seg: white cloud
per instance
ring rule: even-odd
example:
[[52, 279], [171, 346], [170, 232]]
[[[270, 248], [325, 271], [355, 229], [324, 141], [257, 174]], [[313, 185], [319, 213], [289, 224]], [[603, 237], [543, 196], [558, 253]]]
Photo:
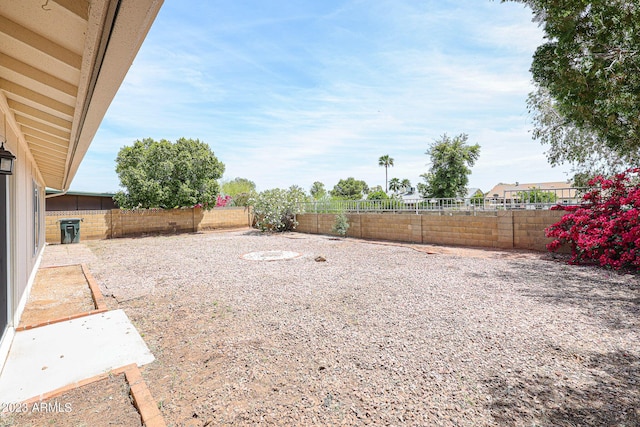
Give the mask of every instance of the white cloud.
[[[397, 160], [388, 174], [418, 182], [427, 168], [426, 147], [442, 134], [469, 133], [471, 142], [480, 142], [483, 152], [471, 178], [472, 186], [487, 187], [499, 181], [554, 180], [560, 172], [548, 167], [541, 146], [529, 137], [524, 103], [531, 86], [528, 70], [534, 48], [541, 42], [540, 31], [530, 20], [530, 13], [516, 4], [470, 0], [413, 2], [399, 0], [290, 3], [282, 0], [244, 10], [238, 2], [200, 2], [197, 7], [167, 0], [91, 147], [86, 168], [83, 164], [72, 187], [95, 185], [94, 191], [108, 191], [115, 180], [114, 159], [121, 146], [145, 137], [176, 139], [183, 136], [197, 138], [209, 143], [218, 157], [226, 164], [225, 178], [239, 176], [251, 179], [262, 189], [298, 184], [307, 188], [318, 179], [330, 189], [339, 179], [353, 176], [374, 185], [384, 185], [384, 169], [377, 166], [377, 158], [386, 153]], [[99, 170], [104, 186], [92, 179]]]

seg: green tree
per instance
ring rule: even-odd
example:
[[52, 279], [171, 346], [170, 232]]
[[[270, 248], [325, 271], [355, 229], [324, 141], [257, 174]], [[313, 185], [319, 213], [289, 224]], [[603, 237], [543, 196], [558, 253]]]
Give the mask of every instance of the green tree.
[[388, 192], [389, 187], [388, 186], [388, 167], [393, 167], [394, 165], [394, 159], [392, 158], [388, 155], [384, 155], [379, 158], [378, 163], [379, 166], [384, 166], [385, 168], [385, 192]]
[[318, 200], [322, 199], [326, 196], [327, 192], [323, 183], [318, 181], [317, 181], [312, 184], [310, 191], [311, 196], [316, 200]]
[[572, 123], [569, 119], [561, 114], [556, 107], [557, 103], [546, 88], [538, 86], [537, 90], [529, 95], [527, 102], [529, 111], [532, 115], [534, 128], [533, 138], [550, 147], [545, 154], [551, 166], [558, 166], [562, 164], [571, 164], [575, 176], [590, 178], [599, 174], [608, 176], [627, 169], [640, 161], [640, 145], [631, 150], [621, 153], [613, 150], [594, 132], [585, 125], [581, 128]]
[[345, 179], [341, 179], [334, 187], [330, 192], [333, 197], [341, 199], [360, 200], [364, 198], [364, 194], [367, 194], [369, 192], [369, 188], [365, 181], [357, 180], [352, 177]]
[[381, 189], [379, 190], [369, 192], [368, 197], [367, 195], [367, 200], [385, 200], [389, 199], [388, 195]]
[[144, 208], [163, 208], [188, 207], [200, 204], [206, 208], [212, 208], [215, 204], [219, 189], [218, 180], [224, 172], [224, 164], [217, 159], [208, 145], [198, 140], [181, 138], [174, 143], [164, 139], [157, 141], [150, 138], [135, 141], [133, 145], [121, 148], [116, 159], [116, 171], [124, 191], [120, 191], [113, 197], [123, 209]]
[[256, 184], [251, 180], [244, 178], [237, 177], [232, 180], [221, 183], [221, 190], [223, 194], [231, 196], [233, 204], [236, 206], [249, 206], [249, 201], [256, 193]]
[[348, 218], [343, 210], [336, 215], [335, 220], [332, 231], [342, 237], [346, 236], [349, 226], [350, 226]]
[[394, 192], [394, 193], [399, 191], [401, 188], [401, 181], [397, 178], [393, 178], [389, 181], [388, 185], [388, 189]]
[[640, 5], [637, 1], [625, 0], [592, 1], [582, 0], [510, 0], [526, 4], [533, 10], [534, 18], [544, 29], [546, 42], [536, 50], [531, 69], [534, 81], [548, 92], [555, 102], [554, 108], [570, 125], [597, 137], [597, 142], [624, 158], [625, 153], [636, 152], [640, 142]]
[[430, 156], [431, 164], [429, 172], [421, 175], [425, 182], [418, 184], [418, 189], [424, 198], [443, 198], [464, 197], [469, 180], [468, 176], [471, 172], [471, 168], [480, 155], [480, 148], [479, 144], [467, 145], [468, 135], [463, 133], [452, 139], [445, 134], [438, 140], [431, 144], [426, 154]]
[[521, 201], [525, 203], [554, 203], [557, 199], [555, 192], [542, 190], [536, 187], [533, 187], [525, 191], [521, 191], [517, 193], [517, 198]]
[[484, 193], [482, 191], [478, 190], [472, 195], [470, 199], [470, 203], [475, 206], [479, 206], [484, 205], [484, 201], [485, 197]]
[[256, 189], [256, 184], [252, 181], [248, 179], [244, 178], [237, 177], [232, 180], [222, 182], [221, 187], [222, 193], [229, 196], [233, 197], [238, 194], [254, 192]]

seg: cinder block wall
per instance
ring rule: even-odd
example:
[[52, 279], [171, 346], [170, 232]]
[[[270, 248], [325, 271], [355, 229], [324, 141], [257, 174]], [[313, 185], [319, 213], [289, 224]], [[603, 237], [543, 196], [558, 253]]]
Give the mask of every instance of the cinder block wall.
[[[511, 248], [544, 251], [551, 239], [545, 237], [545, 228], [560, 220], [564, 213], [563, 211], [528, 211], [464, 212], [453, 213], [439, 212], [416, 214], [372, 213], [348, 214], [350, 226], [347, 236], [369, 239], [397, 241], [417, 243], [468, 246], [507, 249]], [[322, 214], [306, 213], [297, 216], [299, 224], [296, 230], [300, 232], [318, 234], [333, 234], [331, 230], [335, 221], [335, 214]]]
[[513, 215], [513, 247], [520, 249], [529, 249], [542, 251], [546, 251], [546, 246], [551, 240], [545, 236], [545, 228], [559, 221], [568, 212], [562, 211], [556, 211], [545, 210], [541, 211], [512, 211]]
[[251, 208], [239, 207], [237, 208], [213, 209], [214, 210], [207, 211], [197, 208], [194, 212], [194, 217], [196, 221], [197, 231], [227, 228], [235, 228], [249, 226], [253, 223], [253, 216]]
[[60, 243], [61, 239], [60, 224], [59, 219], [78, 218], [82, 219], [80, 226], [80, 238], [88, 240], [105, 239], [111, 237], [111, 223], [112, 219], [111, 210], [91, 210], [87, 211], [63, 211], [47, 212], [45, 216], [46, 234], [46, 241], [49, 243]]
[[57, 211], [47, 212], [45, 217], [46, 229], [46, 242], [51, 243], [61, 243], [59, 219], [68, 218], [80, 218], [80, 240], [93, 240], [153, 234], [191, 232], [203, 230], [246, 227], [252, 225], [252, 212], [246, 208], [238, 208], [222, 208], [204, 212], [201, 208], [187, 209], [157, 210], [141, 210], [125, 211], [121, 210], [85, 211]]
[[119, 215], [118, 228], [114, 230], [114, 237], [133, 236], [147, 234], [188, 232], [194, 230], [194, 218], [193, 209], [182, 209], [160, 210], [151, 209], [149, 210], [135, 210], [125, 211], [121, 210], [114, 213], [114, 216]]

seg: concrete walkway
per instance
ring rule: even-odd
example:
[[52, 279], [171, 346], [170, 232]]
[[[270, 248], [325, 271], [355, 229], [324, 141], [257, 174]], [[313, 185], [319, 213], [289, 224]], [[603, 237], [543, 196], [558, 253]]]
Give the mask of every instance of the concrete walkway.
[[78, 382], [123, 366], [134, 363], [139, 366], [152, 362], [154, 357], [131, 322], [122, 310], [115, 310], [18, 332], [15, 335], [8, 358], [0, 377], [0, 395], [4, 403], [21, 402]]

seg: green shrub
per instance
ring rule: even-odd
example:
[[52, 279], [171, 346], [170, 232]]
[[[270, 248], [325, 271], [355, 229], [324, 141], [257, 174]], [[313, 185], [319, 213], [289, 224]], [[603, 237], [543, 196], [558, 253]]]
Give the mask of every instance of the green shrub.
[[343, 237], [347, 235], [346, 234], [350, 225], [348, 218], [344, 212], [341, 212], [336, 215], [334, 225], [332, 229], [333, 232]]
[[253, 207], [256, 220], [254, 225], [262, 231], [282, 232], [293, 230], [297, 226], [296, 215], [304, 212], [303, 203], [308, 201], [305, 193], [298, 187], [292, 186], [289, 190], [277, 189], [266, 190], [260, 193], [251, 200]]

